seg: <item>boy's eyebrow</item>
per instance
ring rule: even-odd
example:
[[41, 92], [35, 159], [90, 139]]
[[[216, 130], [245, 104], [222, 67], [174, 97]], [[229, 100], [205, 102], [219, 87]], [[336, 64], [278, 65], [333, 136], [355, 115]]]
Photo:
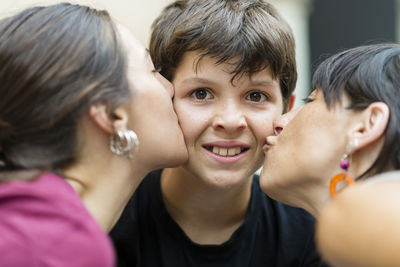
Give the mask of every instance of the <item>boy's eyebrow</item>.
[[184, 83], [197, 82], [202, 83], [215, 83], [211, 80], [206, 79], [197, 77], [192, 77], [187, 79], [186, 79], [181, 82]]
[[277, 85], [276, 81], [272, 80], [250, 80], [250, 84], [252, 85], [265, 86], [273, 86]]
[[[261, 79], [259, 80], [250, 80], [249, 83], [252, 86], [269, 86], [267, 87], [274, 86], [279, 86], [279, 85], [276, 81], [267, 79]], [[195, 82], [200, 83], [217, 84], [215, 83], [218, 83], [208, 79], [197, 77], [192, 77], [182, 81], [183, 84]]]

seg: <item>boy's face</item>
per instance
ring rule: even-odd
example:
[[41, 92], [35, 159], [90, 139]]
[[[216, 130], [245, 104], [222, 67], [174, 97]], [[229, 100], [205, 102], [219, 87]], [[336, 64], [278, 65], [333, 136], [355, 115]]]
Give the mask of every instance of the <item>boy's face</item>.
[[273, 134], [272, 121], [282, 113], [283, 105], [282, 96], [279, 81], [273, 78], [268, 69], [252, 75], [240, 75], [232, 83], [231, 64], [227, 63], [216, 65], [216, 60], [210, 57], [202, 58], [196, 71], [196, 64], [200, 52], [194, 51], [185, 54], [175, 73], [173, 81], [175, 88], [174, 104], [184, 135], [190, 158], [183, 168], [210, 185], [222, 188], [230, 188], [243, 183], [260, 167], [264, 159], [263, 147], [265, 143], [266, 136]]

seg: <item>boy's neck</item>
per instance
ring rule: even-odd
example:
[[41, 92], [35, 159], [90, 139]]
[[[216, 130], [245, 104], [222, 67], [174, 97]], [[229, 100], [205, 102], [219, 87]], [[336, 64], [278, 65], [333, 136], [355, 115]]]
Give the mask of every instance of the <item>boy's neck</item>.
[[252, 176], [244, 184], [237, 188], [230, 188], [226, 189], [216, 188], [206, 184], [182, 167], [177, 168], [164, 169], [161, 178], [161, 187], [164, 200], [167, 209], [170, 215], [193, 242], [200, 244], [221, 244], [228, 240], [235, 230], [242, 225], [245, 219], [250, 201]]

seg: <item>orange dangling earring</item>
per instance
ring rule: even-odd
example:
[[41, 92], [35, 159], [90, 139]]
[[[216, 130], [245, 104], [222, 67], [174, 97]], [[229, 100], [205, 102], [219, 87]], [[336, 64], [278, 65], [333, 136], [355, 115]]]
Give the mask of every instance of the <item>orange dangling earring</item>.
[[331, 179], [330, 184], [330, 192], [331, 196], [336, 196], [337, 194], [336, 187], [339, 182], [343, 180], [349, 185], [351, 185], [355, 183], [354, 179], [351, 176], [348, 172], [349, 167], [350, 163], [348, 159], [351, 149], [354, 145], [355, 148], [358, 144], [357, 139], [353, 141], [355, 142], [350, 142], [347, 149], [346, 153], [343, 156], [340, 162], [340, 166], [344, 171], [344, 173], [340, 173], [336, 175]]

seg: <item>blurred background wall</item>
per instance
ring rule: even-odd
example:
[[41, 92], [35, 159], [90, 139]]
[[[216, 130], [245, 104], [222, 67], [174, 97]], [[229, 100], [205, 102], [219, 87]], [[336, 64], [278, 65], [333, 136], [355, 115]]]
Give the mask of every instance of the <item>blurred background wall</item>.
[[[340, 50], [358, 45], [382, 41], [398, 41], [400, 33], [399, 20], [400, 0], [268, 0], [276, 6], [292, 27], [296, 40], [297, 59], [299, 76], [296, 91], [297, 96], [296, 105], [300, 105], [303, 99], [310, 91], [310, 81], [313, 69], [323, 58]], [[152, 22], [166, 5], [173, 0], [73, 0], [68, 2], [83, 4], [102, 9], [107, 9], [112, 16], [127, 26], [142, 43], [147, 46]], [[8, 16], [24, 8], [39, 4], [45, 5], [65, 1], [53, 0], [0, 0], [0, 17]]]
[[168, 4], [172, 0], [0, 0], [0, 18], [14, 13], [19, 10], [36, 5], [47, 5], [62, 2], [67, 2], [85, 5], [100, 9], [106, 9], [115, 18], [129, 28], [144, 45], [147, 45], [150, 32], [150, 25], [157, 15], [161, 12], [162, 8]]
[[360, 45], [389, 41], [394, 42], [398, 40], [398, 15], [399, 11], [398, 4], [400, 1], [394, 0], [337, 0], [333, 1], [329, 0], [314, 0], [311, 7], [309, 21], [310, 45], [312, 68], [316, 65], [329, 54], [348, 48]]

